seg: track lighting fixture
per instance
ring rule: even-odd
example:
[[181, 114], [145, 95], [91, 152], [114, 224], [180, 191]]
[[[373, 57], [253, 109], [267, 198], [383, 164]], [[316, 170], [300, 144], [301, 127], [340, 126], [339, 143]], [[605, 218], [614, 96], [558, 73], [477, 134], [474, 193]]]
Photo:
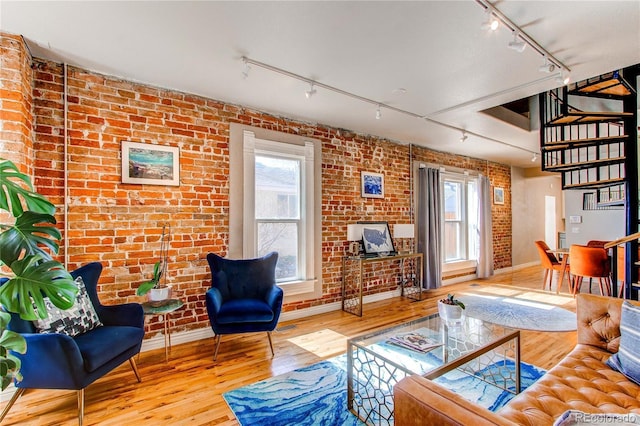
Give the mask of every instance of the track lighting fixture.
[[531, 162], [536, 162], [537, 160], [537, 153], [534, 153], [532, 157]]
[[[465, 141], [470, 135], [476, 138], [489, 141], [507, 147], [531, 153], [533, 152], [517, 145], [484, 135], [476, 133], [435, 120], [427, 116], [403, 109], [369, 98], [320, 82], [314, 81], [309, 78], [278, 67], [243, 56], [242, 58], [245, 68], [244, 77], [248, 74], [250, 68], [249, 65], [300, 81], [311, 85], [309, 92], [315, 93], [315, 88], [320, 87], [324, 90], [344, 96], [372, 105], [376, 105], [376, 112], [375, 116], [378, 120], [382, 118], [381, 108], [383, 107], [391, 111], [418, 119], [462, 133], [460, 140]], [[335, 134], [337, 138], [341, 138], [341, 133], [338, 129]], [[554, 59], [554, 61], [560, 68], [560, 63]]]
[[567, 85], [570, 81], [570, 73], [563, 69], [560, 72], [556, 78], [556, 82], [559, 84], [563, 85]]
[[481, 29], [485, 31], [494, 31], [498, 29], [499, 25], [499, 21], [493, 14], [490, 8], [487, 7], [486, 12], [485, 11], [486, 16], [485, 19], [481, 25]]
[[306, 91], [305, 90], [305, 95], [307, 99], [311, 98], [316, 92], [316, 91], [314, 88], [314, 84], [312, 81], [310, 84], [310, 89]]
[[513, 31], [513, 39], [510, 43], [509, 41], [508, 47], [520, 53], [524, 51], [526, 47], [526, 43], [521, 39], [519, 39], [519, 34], [517, 31]]
[[249, 74], [251, 68], [246, 57], [243, 57], [244, 68], [242, 72], [242, 75], [244, 79], [248, 78]]
[[546, 55], [544, 55], [544, 61], [543, 65], [540, 66], [539, 69], [540, 72], [549, 73], [553, 72], [555, 69], [555, 64], [552, 63], [548, 61], [548, 59]]

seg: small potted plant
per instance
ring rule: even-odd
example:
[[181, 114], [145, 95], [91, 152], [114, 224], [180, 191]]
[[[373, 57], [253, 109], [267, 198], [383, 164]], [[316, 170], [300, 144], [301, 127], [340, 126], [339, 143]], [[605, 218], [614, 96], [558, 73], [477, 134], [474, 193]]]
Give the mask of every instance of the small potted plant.
[[163, 225], [161, 240], [160, 260], [155, 263], [154, 266], [153, 275], [151, 279], [141, 284], [137, 289], [136, 293], [139, 297], [148, 294], [148, 299], [150, 302], [159, 304], [163, 301], [169, 299], [171, 295], [171, 286], [167, 284], [167, 280], [166, 276], [167, 270], [168, 247], [170, 238], [170, 231], [167, 230], [167, 226]]
[[455, 298], [453, 294], [448, 294], [446, 298], [440, 299], [438, 302], [438, 311], [441, 318], [447, 322], [458, 322], [462, 321], [464, 312], [465, 306], [463, 302]]

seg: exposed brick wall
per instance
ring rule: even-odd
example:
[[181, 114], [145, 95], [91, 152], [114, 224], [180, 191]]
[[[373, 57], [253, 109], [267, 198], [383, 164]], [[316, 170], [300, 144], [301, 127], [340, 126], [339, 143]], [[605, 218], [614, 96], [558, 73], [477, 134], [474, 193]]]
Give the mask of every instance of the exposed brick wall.
[[[234, 122], [287, 133], [310, 136], [322, 141], [322, 228], [323, 298], [284, 305], [287, 311], [339, 301], [341, 292], [341, 258], [346, 250], [346, 224], [362, 220], [384, 220], [392, 224], [411, 222], [410, 147], [378, 138], [292, 120], [196, 96], [121, 80], [68, 66], [68, 181], [69, 187], [68, 234], [70, 269], [90, 261], [100, 261], [105, 266], [99, 289], [101, 299], [106, 304], [142, 300], [134, 294], [138, 284], [149, 278], [160, 249], [159, 237], [163, 223], [171, 224], [172, 239], [169, 255], [169, 279], [176, 295], [186, 300], [186, 307], [173, 315], [180, 330], [209, 327], [203, 297], [211, 279], [205, 257], [208, 252], [228, 253], [229, 124]], [[64, 161], [63, 114], [63, 66], [48, 61], [36, 60], [34, 85], [35, 171], [37, 187], [60, 207], [58, 220], [62, 222]], [[180, 187], [122, 184], [120, 143], [124, 140], [180, 147]], [[500, 182], [509, 180], [509, 166], [413, 147], [415, 160], [479, 170]], [[385, 173], [385, 199], [360, 197], [360, 174], [362, 170]], [[380, 263], [367, 272], [376, 282], [365, 289], [365, 294], [396, 289], [396, 274], [381, 274], [383, 268], [393, 268]], [[504, 210], [494, 208], [494, 213], [509, 216], [509, 225], [498, 216], [497, 221], [510, 240], [510, 204], [505, 203]], [[495, 254], [510, 264], [510, 251], [500, 240]], [[160, 323], [150, 324], [151, 330], [160, 330]]]
[[494, 267], [498, 269], [512, 266], [512, 245], [511, 184], [511, 171], [510, 167], [502, 164], [488, 163], [488, 175], [490, 179], [492, 191], [494, 187], [504, 188], [504, 205], [492, 204], [494, 262]]
[[14, 161], [22, 171], [30, 175], [33, 173], [33, 144], [32, 125], [33, 121], [32, 110], [32, 71], [30, 67], [31, 59], [21, 37], [0, 33], [0, 151], [3, 157]]

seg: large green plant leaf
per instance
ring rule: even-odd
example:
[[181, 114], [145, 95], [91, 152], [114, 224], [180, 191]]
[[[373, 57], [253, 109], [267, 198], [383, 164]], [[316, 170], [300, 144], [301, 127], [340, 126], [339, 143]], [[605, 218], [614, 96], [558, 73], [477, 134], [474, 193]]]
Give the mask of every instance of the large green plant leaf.
[[[55, 210], [55, 206], [43, 196], [33, 191], [31, 182], [28, 176], [20, 172], [16, 165], [8, 160], [0, 159], [0, 208], [11, 212], [15, 218], [22, 214], [24, 210], [29, 210], [42, 213], [54, 214]], [[24, 208], [21, 199], [24, 201], [26, 208]]]
[[46, 295], [54, 305], [62, 309], [68, 309], [73, 306], [78, 289], [72, 277], [59, 262], [52, 260], [44, 260], [41, 254], [35, 254], [13, 262], [11, 268], [15, 276], [0, 287], [0, 304], [4, 306], [7, 311], [18, 313], [23, 320], [35, 320], [39, 318], [46, 318], [47, 314], [43, 299]]
[[38, 253], [41, 253], [45, 259], [50, 259], [50, 255], [40, 247], [45, 245], [54, 253], [58, 252], [58, 243], [54, 240], [59, 240], [61, 237], [59, 230], [53, 226], [46, 226], [56, 224], [55, 218], [51, 215], [43, 213], [38, 213], [30, 211], [26, 211], [18, 216], [14, 225], [5, 229], [5, 230], [0, 236], [0, 261], [9, 266], [15, 261], [19, 259], [22, 253], [26, 256]]
[[23, 354], [26, 352], [26, 341], [23, 336], [15, 332], [6, 329], [11, 318], [10, 314], [6, 312], [0, 312], [0, 378], [1, 376], [0, 389], [5, 390], [14, 378], [19, 381], [22, 379], [19, 371], [21, 366], [20, 360], [16, 357], [8, 352], [9, 350]]

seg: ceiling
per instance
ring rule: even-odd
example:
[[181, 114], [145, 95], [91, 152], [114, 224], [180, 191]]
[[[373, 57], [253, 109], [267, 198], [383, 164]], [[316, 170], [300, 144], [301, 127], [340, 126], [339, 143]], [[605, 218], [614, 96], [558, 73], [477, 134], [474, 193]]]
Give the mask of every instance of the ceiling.
[[[474, 0], [446, 1], [288, 1], [284, 2], [220, 1], [177, 2], [161, 1], [68, 1], [5, 1], [0, 1], [0, 29], [24, 36], [34, 56], [50, 59], [130, 80], [191, 93], [308, 122], [317, 123], [445, 151], [531, 168], [532, 153], [539, 151], [538, 133], [512, 126], [479, 111], [557, 87], [556, 74], [541, 73], [542, 56], [529, 46], [521, 54], [506, 47], [513, 37], [505, 27], [491, 33], [479, 28], [485, 17], [483, 6]], [[527, 1], [501, 0], [492, 4], [505, 16], [571, 70], [571, 79], [576, 81], [640, 62], [640, 1]], [[374, 104], [318, 87], [315, 96], [305, 98], [309, 83], [253, 65], [247, 78], [243, 78], [243, 56], [373, 101]], [[381, 103], [381, 119], [376, 119], [377, 103]], [[388, 109], [385, 105], [415, 114], [411, 115]], [[470, 136], [461, 143], [462, 130], [467, 130]]]

